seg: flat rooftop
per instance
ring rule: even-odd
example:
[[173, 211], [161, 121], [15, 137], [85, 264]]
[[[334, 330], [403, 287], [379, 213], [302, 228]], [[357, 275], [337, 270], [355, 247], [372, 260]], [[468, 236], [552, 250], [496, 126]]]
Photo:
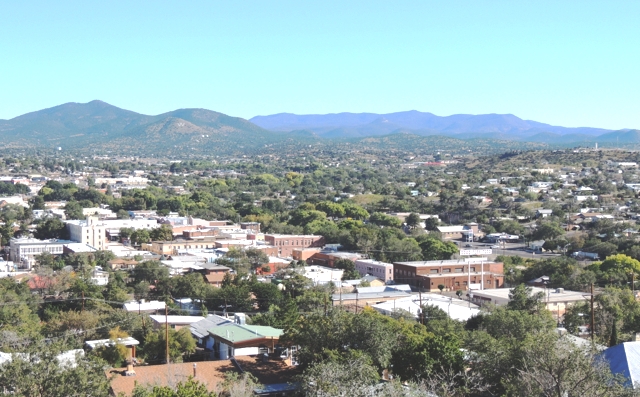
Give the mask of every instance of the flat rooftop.
[[[548, 289], [536, 287], [532, 287], [532, 293], [535, 294], [540, 292], [544, 294], [543, 302], [557, 302], [580, 301], [586, 301], [590, 296], [590, 294], [585, 292], [565, 290], [562, 292], [557, 292], [557, 289]], [[484, 297], [494, 299], [509, 300], [510, 289], [506, 288], [498, 288], [500, 289], [477, 290], [473, 291], [474, 297]]]
[[494, 263], [498, 263], [500, 262], [491, 261], [484, 257], [482, 258], [469, 258], [449, 260], [423, 261], [398, 262], [394, 262], [394, 265], [400, 265], [414, 267], [426, 267], [445, 266], [456, 265], [479, 264], [483, 263], [487, 264]]

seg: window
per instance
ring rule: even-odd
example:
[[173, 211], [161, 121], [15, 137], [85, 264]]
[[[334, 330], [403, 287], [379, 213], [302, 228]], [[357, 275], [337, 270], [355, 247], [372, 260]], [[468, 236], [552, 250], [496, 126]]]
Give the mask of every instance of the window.
[[435, 274], [439, 272], [438, 271], [437, 269], [431, 269], [430, 272], [431, 274]]
[[461, 273], [463, 272], [463, 268], [456, 268], [453, 270], [457, 273]]
[[455, 282], [455, 285], [458, 286], [460, 285], [460, 282]]
[[451, 271], [451, 269], [443, 269], [443, 271], [441, 272], [446, 273], [450, 273]]
[[470, 270], [470, 272], [475, 272], [476, 270], [476, 268], [475, 267], [471, 267]]

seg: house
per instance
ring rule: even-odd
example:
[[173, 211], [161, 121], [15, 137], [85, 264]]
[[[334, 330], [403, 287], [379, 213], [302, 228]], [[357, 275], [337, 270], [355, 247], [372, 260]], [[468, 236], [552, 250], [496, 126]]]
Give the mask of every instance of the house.
[[543, 276], [527, 281], [526, 284], [530, 286], [541, 287], [545, 287], [550, 281], [550, 280], [549, 276]]
[[153, 328], [156, 329], [163, 329], [167, 325], [172, 329], [178, 330], [184, 327], [189, 326], [200, 321], [205, 318], [202, 316], [193, 316], [171, 315], [149, 315], [150, 319], [152, 320]]
[[231, 268], [213, 263], [200, 263], [199, 266], [203, 270], [199, 270], [204, 276], [207, 282], [208, 283], [216, 287], [221, 287], [224, 279], [225, 275], [231, 273]]
[[268, 326], [248, 325], [241, 321], [238, 323], [232, 323], [212, 328], [208, 332], [210, 336], [214, 339], [214, 349], [218, 354], [218, 358], [222, 360], [228, 359], [232, 357], [248, 355], [258, 355], [263, 351], [269, 353], [274, 352], [281, 336], [285, 331]]
[[208, 351], [213, 353], [215, 341], [209, 333], [209, 330], [219, 326], [233, 323], [235, 320], [222, 316], [209, 314], [208, 316], [204, 318], [200, 317], [199, 321], [190, 324], [190, 330], [192, 335], [196, 340], [198, 346]]
[[90, 282], [94, 284], [94, 285], [105, 286], [108, 284], [109, 278], [109, 274], [107, 271], [103, 271], [99, 266], [95, 266], [97, 267], [92, 271], [90, 278]]
[[550, 216], [553, 214], [553, 210], [551, 209], [537, 209], [536, 212], [536, 217], [540, 217], [545, 218]]
[[157, 301], [146, 301], [143, 299], [139, 301], [133, 301], [127, 302], [123, 304], [123, 308], [128, 312], [149, 313], [157, 313], [161, 311], [163, 312], [166, 310], [166, 306], [165, 302]]
[[487, 289], [500, 288], [504, 285], [503, 264], [487, 260], [486, 258], [465, 258], [467, 259], [432, 261], [394, 262], [394, 281], [407, 283], [415, 287], [431, 291], [438, 290], [438, 285], [443, 285], [445, 291], [451, 291], [475, 289]]
[[636, 341], [626, 342], [610, 347], [604, 351], [602, 355], [608, 363], [612, 373], [616, 375], [620, 375], [627, 379], [627, 386], [637, 390], [640, 386], [640, 341]]

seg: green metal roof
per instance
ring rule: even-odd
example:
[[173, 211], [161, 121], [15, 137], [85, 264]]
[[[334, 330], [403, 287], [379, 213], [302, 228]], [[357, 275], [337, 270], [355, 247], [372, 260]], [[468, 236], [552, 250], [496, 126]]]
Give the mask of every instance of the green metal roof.
[[269, 326], [242, 325], [234, 324], [230, 324], [225, 326], [213, 328], [208, 331], [211, 335], [220, 337], [232, 342], [242, 342], [254, 339], [269, 337], [273, 337], [277, 338], [281, 336], [284, 330], [274, 328]]

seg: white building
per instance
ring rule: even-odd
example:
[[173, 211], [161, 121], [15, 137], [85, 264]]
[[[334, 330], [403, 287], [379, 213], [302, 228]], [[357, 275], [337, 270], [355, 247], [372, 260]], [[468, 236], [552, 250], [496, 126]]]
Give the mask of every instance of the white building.
[[127, 302], [123, 304], [123, 309], [129, 312], [142, 312], [149, 313], [162, 311], [164, 313], [166, 306], [165, 302], [159, 301], [149, 301], [141, 300], [139, 301], [133, 301]]
[[80, 243], [89, 245], [97, 249], [102, 250], [105, 248], [107, 242], [106, 233], [106, 227], [103, 221], [100, 221], [96, 216], [90, 216], [85, 220], [73, 220], [65, 222], [70, 235], [70, 240]]
[[31, 269], [36, 262], [35, 257], [45, 252], [48, 252], [54, 255], [61, 255], [64, 249], [64, 245], [71, 243], [73, 241], [52, 239], [50, 240], [41, 240], [33, 238], [12, 238], [10, 241], [10, 259], [17, 264], [17, 268], [27, 269]]
[[381, 262], [369, 259], [359, 259], [355, 261], [355, 267], [358, 272], [363, 276], [370, 275], [374, 276], [385, 282], [393, 281], [393, 265], [389, 263]]
[[119, 235], [121, 228], [131, 228], [135, 230], [146, 229], [154, 229], [160, 226], [156, 219], [109, 219], [101, 220], [94, 216], [88, 216], [86, 220], [73, 220], [65, 222], [69, 231], [71, 240], [89, 245], [97, 249], [101, 250], [106, 248], [107, 240], [107, 231], [111, 237]]
[[319, 266], [306, 266], [304, 267], [302, 275], [312, 280], [314, 285], [323, 285], [332, 282], [338, 286], [341, 282], [344, 270], [340, 269], [336, 269], [327, 267]]

